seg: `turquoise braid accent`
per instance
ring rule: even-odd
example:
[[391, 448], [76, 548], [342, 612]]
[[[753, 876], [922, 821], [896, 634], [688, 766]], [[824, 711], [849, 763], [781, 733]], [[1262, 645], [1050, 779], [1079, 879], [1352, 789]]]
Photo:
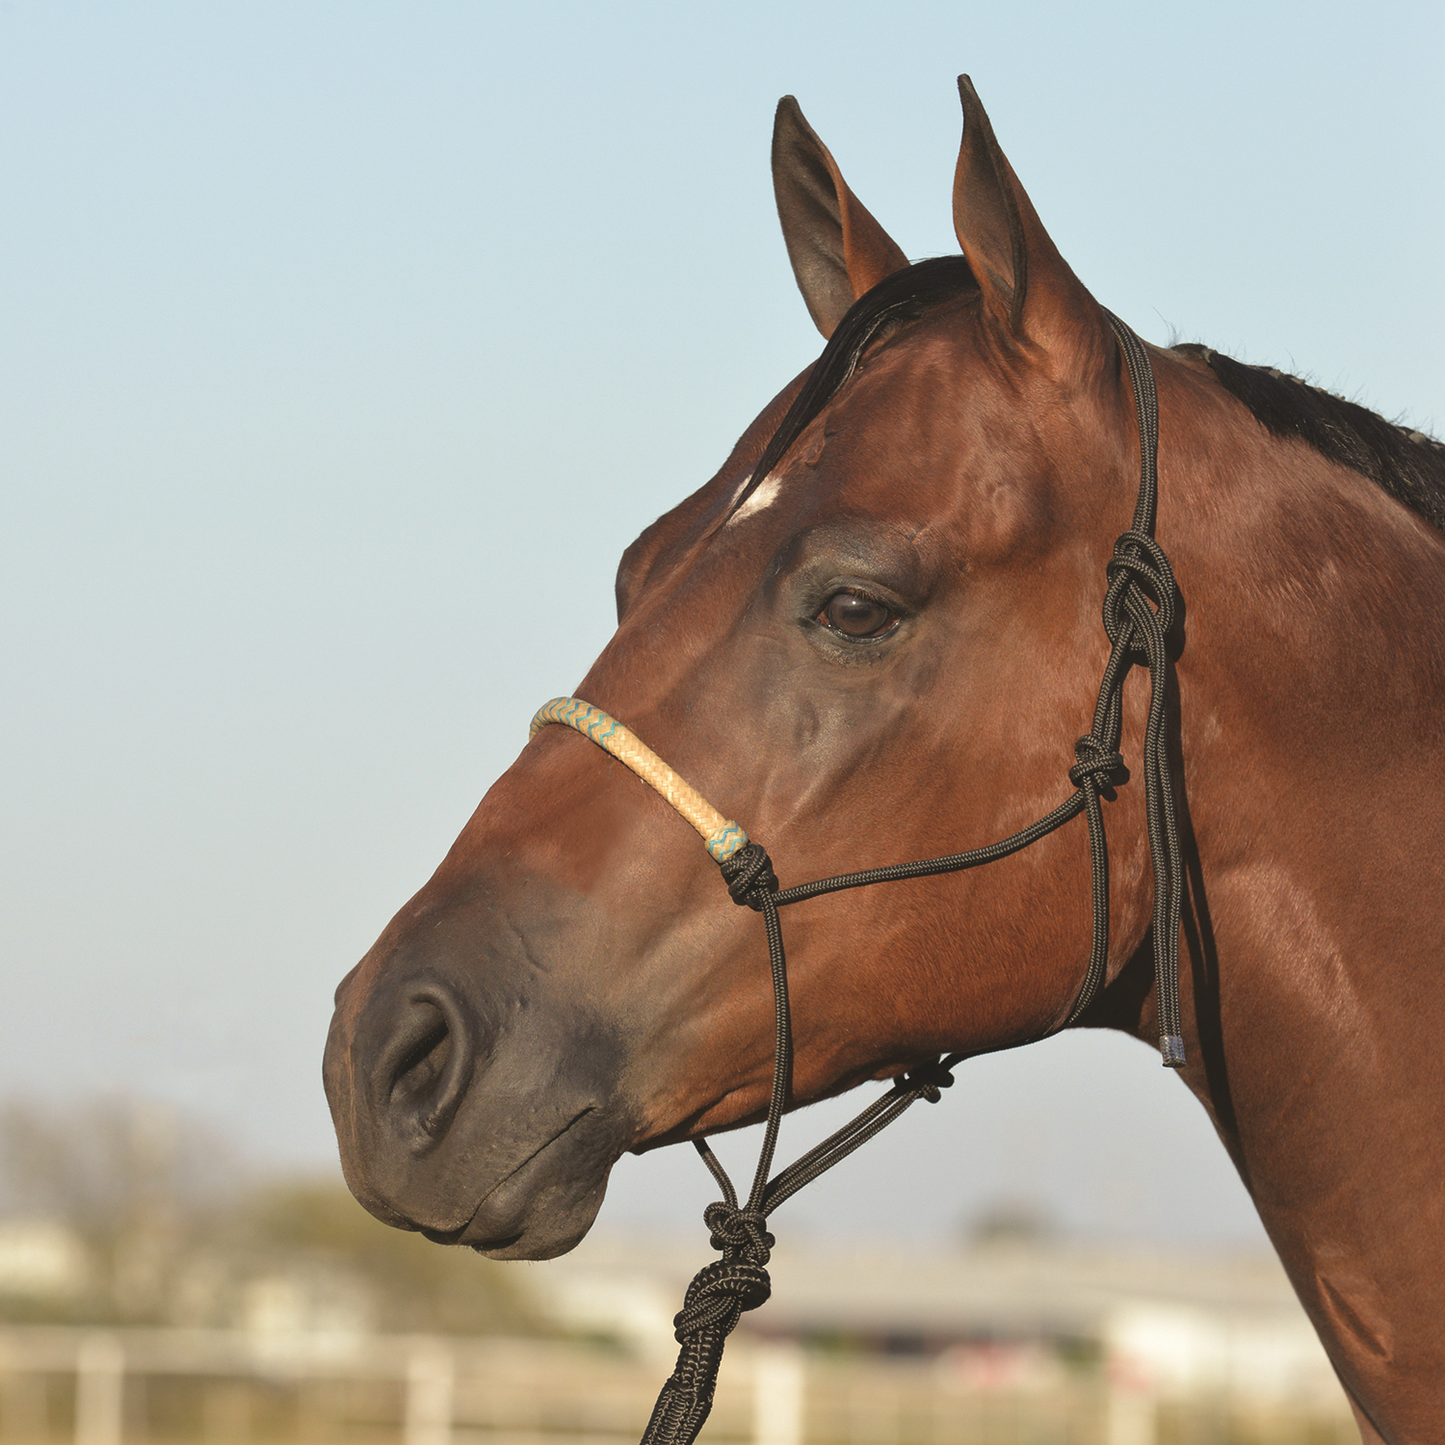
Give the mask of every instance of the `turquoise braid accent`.
[[721, 863], [747, 844], [749, 835], [736, 823], [731, 823], [726, 830], [708, 839], [705, 846], [716, 862]]

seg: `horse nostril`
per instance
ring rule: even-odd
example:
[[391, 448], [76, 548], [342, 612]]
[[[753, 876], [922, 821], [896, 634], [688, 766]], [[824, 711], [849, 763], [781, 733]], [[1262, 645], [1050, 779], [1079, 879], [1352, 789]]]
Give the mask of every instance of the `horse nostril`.
[[[430, 1096], [443, 1073], [452, 1048], [453, 1039], [444, 1017], [438, 1011], [432, 1024], [421, 1020], [422, 1035], [399, 1061], [391, 1091], [391, 1101], [405, 1104], [409, 1101]], [[432, 1011], [424, 1005], [427, 1013]]]
[[419, 1148], [433, 1142], [445, 1132], [464, 1094], [471, 1075], [474, 1054], [470, 1027], [465, 1015], [450, 991], [433, 982], [413, 988], [408, 995], [397, 1026], [382, 1054], [375, 1078], [378, 1111], [391, 1119]]

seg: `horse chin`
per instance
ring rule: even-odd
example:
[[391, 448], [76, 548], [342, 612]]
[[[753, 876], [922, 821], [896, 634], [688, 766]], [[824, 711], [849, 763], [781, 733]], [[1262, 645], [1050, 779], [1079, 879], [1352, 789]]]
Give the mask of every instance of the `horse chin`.
[[495, 1234], [491, 1231], [498, 1226], [489, 1222], [479, 1232], [483, 1237], [471, 1237], [474, 1231], [470, 1227], [462, 1241], [477, 1253], [489, 1258], [501, 1260], [547, 1260], [567, 1253], [579, 1244], [591, 1227], [600, 1208], [605, 1191], [605, 1180], [580, 1198], [556, 1198], [539, 1201], [539, 1207], [529, 1211], [518, 1229], [514, 1227], [516, 1221], [508, 1220], [501, 1227], [509, 1232]]
[[[611, 1166], [622, 1150], [612, 1128], [584, 1109], [495, 1184], [469, 1184], [457, 1157], [437, 1176], [423, 1165], [400, 1187], [392, 1180], [378, 1181], [375, 1169], [359, 1171], [354, 1166], [345, 1170], [351, 1190], [370, 1213], [389, 1225], [418, 1233], [438, 1244], [467, 1247], [490, 1258], [540, 1260], [566, 1253], [579, 1243], [593, 1224], [604, 1198]], [[468, 1215], [466, 1206], [456, 1209], [458, 1199], [478, 1199]]]
[[585, 1128], [588, 1115], [580, 1115], [484, 1197], [467, 1223], [458, 1232], [421, 1231], [436, 1242], [465, 1245], [488, 1258], [511, 1260], [540, 1260], [553, 1258], [572, 1250], [586, 1235], [601, 1208], [613, 1158], [599, 1159]]

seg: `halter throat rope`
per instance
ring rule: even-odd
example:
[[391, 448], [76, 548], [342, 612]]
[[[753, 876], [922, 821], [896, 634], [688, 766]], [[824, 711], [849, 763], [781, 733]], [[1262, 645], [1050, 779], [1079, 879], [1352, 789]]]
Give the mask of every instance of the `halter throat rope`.
[[1109, 946], [1109, 878], [1101, 796], [1126, 776], [1120, 746], [1123, 682], [1136, 661], [1148, 667], [1150, 693], [1143, 753], [1147, 825], [1154, 885], [1152, 940], [1162, 1063], [1177, 1068], [1185, 1062], [1179, 1007], [1178, 957], [1183, 871], [1166, 731], [1169, 660], [1167, 637], [1183, 605], [1169, 562], [1154, 537], [1157, 502], [1158, 409], [1153, 373], [1144, 345], [1124, 322], [1106, 312], [1130, 373], [1140, 440], [1140, 483], [1132, 525], [1119, 538], [1107, 567], [1102, 619], [1110, 644], [1089, 733], [1078, 740], [1068, 776], [1075, 791], [1043, 818], [1003, 840], [962, 853], [843, 874], [781, 889], [766, 850], [721, 813], [617, 719], [577, 697], [554, 698], [532, 720], [531, 735], [554, 723], [583, 733], [651, 786], [698, 832], [723, 875], [733, 901], [763, 914], [776, 1010], [772, 1085], [762, 1144], [748, 1199], [741, 1204], [731, 1180], [705, 1139], [692, 1141], [725, 1196], [703, 1212], [719, 1259], [698, 1272], [673, 1323], [681, 1351], [642, 1438], [642, 1445], [691, 1445], [709, 1415], [725, 1341], [744, 1312], [765, 1303], [771, 1292], [766, 1266], [775, 1240], [766, 1227], [768, 1216], [789, 1197], [865, 1143], [920, 1099], [937, 1102], [964, 1053], [954, 1053], [908, 1072], [856, 1118], [770, 1179], [779, 1128], [791, 1088], [792, 1046], [786, 962], [778, 909], [810, 898], [874, 884], [962, 871], [1015, 854], [1084, 812], [1087, 821], [1092, 880], [1092, 938], [1089, 962], [1073, 1007], [1059, 1028], [1073, 1024], [1095, 999], [1106, 975]]

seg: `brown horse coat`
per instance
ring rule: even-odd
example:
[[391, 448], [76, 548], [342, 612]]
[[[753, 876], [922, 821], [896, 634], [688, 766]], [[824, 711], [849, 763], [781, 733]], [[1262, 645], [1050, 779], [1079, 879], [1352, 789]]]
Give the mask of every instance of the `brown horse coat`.
[[[809, 309], [825, 337], [877, 322], [852, 356], [829, 343], [839, 380], [783, 454], [753, 475], [802, 377], [751, 425], [718, 475], [629, 547], [618, 574], [619, 629], [576, 693], [617, 716], [772, 852], [782, 883], [954, 851], [1003, 837], [1060, 802], [1107, 650], [1099, 619], [1105, 563], [1132, 510], [1139, 448], [1128, 379], [1102, 311], [1054, 249], [965, 81], [965, 128], [953, 202], [963, 260], [909, 268], [790, 100], [780, 105], [773, 164], [788, 251]], [[1154, 351], [1161, 415], [1159, 539], [1172, 558], [1188, 611], [1175, 636], [1174, 757], [1189, 862], [1183, 994], [1187, 1084], [1208, 1110], [1373, 1441], [1445, 1441], [1445, 966], [1445, 534], [1389, 491], [1393, 462], [1375, 480], [1236, 400], [1206, 353]], [[349, 1183], [380, 1218], [501, 1257], [545, 1257], [569, 1249], [588, 1229], [619, 1153], [753, 1121], [765, 1107], [771, 1064], [771, 999], [757, 918], [731, 905], [697, 840], [651, 791], [580, 737], [551, 727], [498, 780], [435, 875], [340, 986], [325, 1071]], [[987, 1051], [1042, 1034], [1066, 1018], [1089, 954], [1089, 875], [1082, 820], [1015, 856], [973, 873], [876, 887], [796, 905], [787, 916], [799, 1104], [952, 1050]], [[1126, 782], [1106, 805], [1114, 928], [1107, 987], [1083, 1022], [1152, 1037], [1151, 884], [1141, 787]], [[1432, 442], [1394, 433], [1407, 471], [1417, 448], [1426, 503], [1445, 507], [1445, 469]], [[1146, 684], [1127, 686], [1123, 756], [1139, 759]], [[890, 288], [913, 301], [874, 316], [867, 308]]]

